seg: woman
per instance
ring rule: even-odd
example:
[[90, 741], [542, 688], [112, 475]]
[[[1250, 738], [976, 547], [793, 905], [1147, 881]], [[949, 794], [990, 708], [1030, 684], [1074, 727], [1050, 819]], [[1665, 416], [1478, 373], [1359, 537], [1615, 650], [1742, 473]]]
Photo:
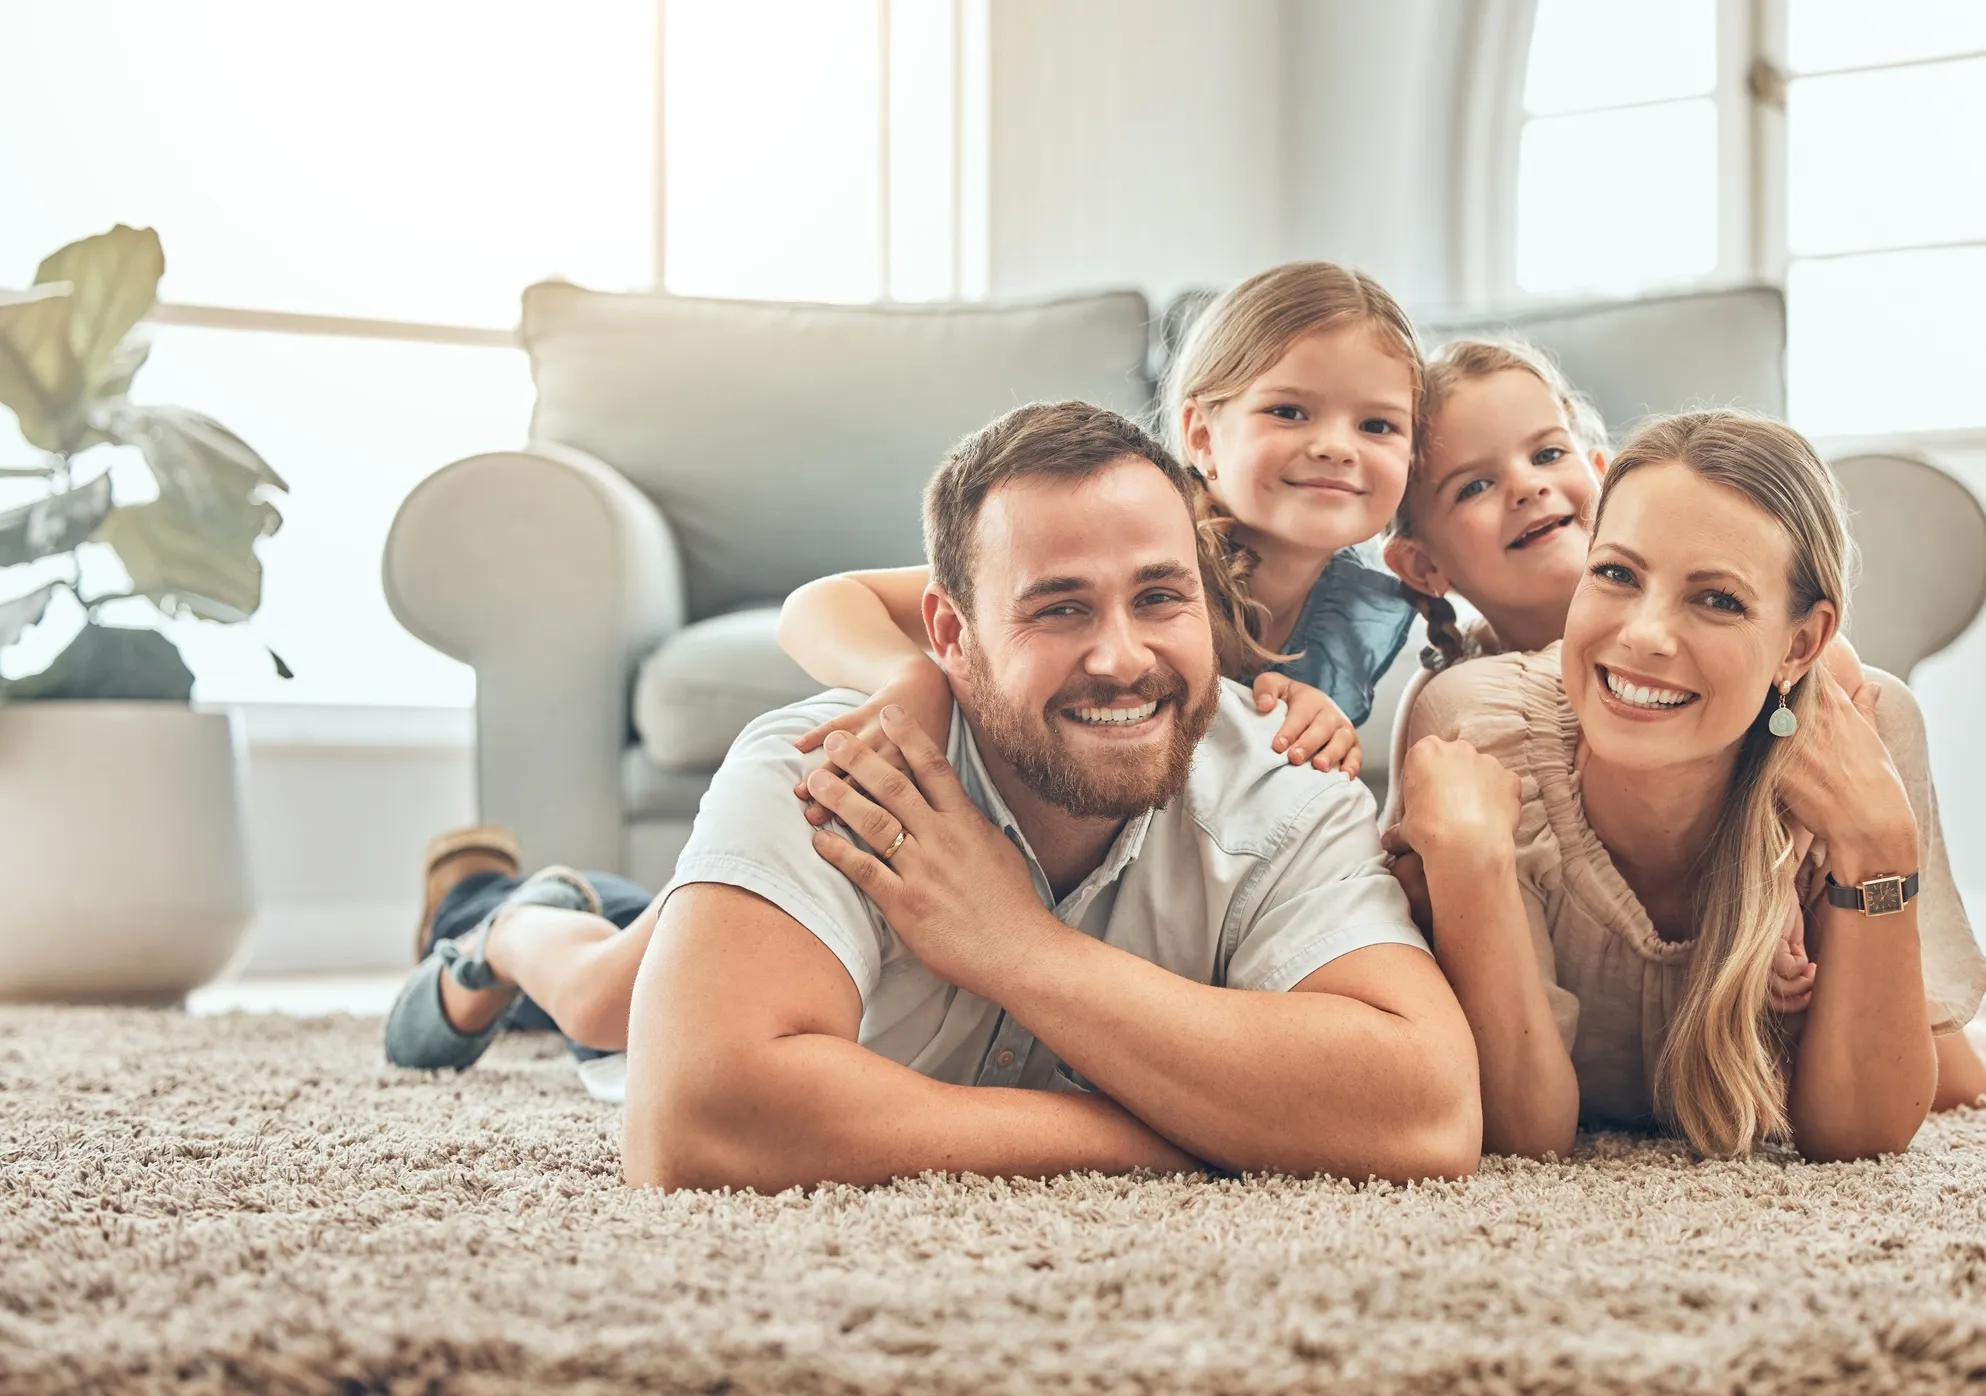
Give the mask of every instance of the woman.
[[[1438, 954], [1472, 1022], [1483, 1074], [1486, 1150], [1537, 1155], [1569, 1149], [1577, 1123], [1667, 1123], [1707, 1155], [1739, 1154], [1765, 1139], [1789, 1137], [1810, 1158], [1860, 1157], [1905, 1147], [1931, 1105], [1938, 1075], [1931, 1031], [1961, 1025], [1976, 1011], [1986, 974], [1976, 946], [1940, 931], [1920, 950], [1915, 900], [1877, 918], [1841, 903], [1912, 891], [1920, 852], [1912, 804], [1874, 728], [1875, 686], [1848, 697], [1820, 659], [1841, 623], [1848, 544], [1835, 482], [1806, 441], [1785, 427], [1725, 411], [1672, 417], [1641, 431], [1611, 464], [1599, 497], [1586, 573], [1570, 603], [1562, 645], [1465, 663], [1429, 683], [1412, 712], [1395, 849], [1420, 855]], [[1774, 956], [1797, 916], [1820, 972], [1803, 1015], [1777, 1015], [1767, 1007]]]

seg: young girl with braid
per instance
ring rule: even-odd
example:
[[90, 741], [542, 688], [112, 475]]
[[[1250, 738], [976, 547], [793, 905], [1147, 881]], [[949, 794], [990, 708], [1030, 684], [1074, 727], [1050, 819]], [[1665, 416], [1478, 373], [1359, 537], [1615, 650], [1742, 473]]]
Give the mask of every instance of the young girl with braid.
[[[1395, 730], [1388, 824], [1396, 821], [1427, 764], [1408, 755], [1408, 744], [1456, 715], [1454, 693], [1489, 710], [1498, 705], [1458, 677], [1432, 709], [1419, 701], [1433, 674], [1476, 656], [1526, 652], [1546, 650], [1563, 636], [1575, 596], [1616, 584], [1589, 576], [1592, 523], [1607, 462], [1599, 418], [1545, 357], [1522, 343], [1465, 341], [1444, 346], [1429, 363], [1427, 429], [1413, 480], [1394, 524], [1386, 556], [1429, 616], [1428, 668], [1408, 687]], [[1557, 781], [1525, 769], [1526, 817], [1551, 802], [1580, 856], [1546, 876], [1545, 907], [1607, 927], [1593, 951], [1616, 969], [1638, 964], [1645, 998], [1636, 1014], [1644, 1030], [1632, 1064], [1614, 1053], [1611, 1084], [1575, 1098], [1584, 1117], [1606, 1121], [1656, 1110], [1707, 1149], [1737, 1147], [1738, 1135], [1721, 1134], [1662, 1097], [1680, 1060], [1661, 1033], [1689, 996], [1691, 945], [1717, 908], [1651, 892], [1647, 907], [1636, 899], [1636, 849], [1614, 848], [1592, 832], [1579, 811], [1580, 771], [1568, 771], [1571, 792], [1546, 790]], [[1838, 608], [1812, 686], [1882, 695], [1871, 712], [1918, 829], [1922, 892], [1914, 904], [1923, 946], [1923, 979], [1938, 1037], [1935, 1109], [1970, 1103], [1986, 1091], [1986, 1067], [1958, 1029], [1972, 1015], [1986, 974], [1950, 875], [1929, 772], [1921, 717], [1901, 680], [1862, 671], [1838, 631]], [[1739, 417], [1637, 449], [1636, 461], [1660, 446], [1744, 462], [1743, 478], [1770, 492], [1781, 514], [1793, 511], [1794, 485], [1810, 486], [1809, 514], [1826, 522], [1837, 505], [1824, 470], [1796, 435]], [[1762, 994], [1756, 1009], [1782, 1032], [1796, 1033], [1813, 1001], [1818, 966], [1805, 955], [1811, 914], [1787, 913], [1757, 966]], [[1554, 982], [1550, 997], [1573, 1056], [1606, 1057], [1607, 1006], [1566, 1002], [1564, 985]], [[1544, 748], [1515, 734], [1554, 724], [1521, 713], [1487, 745], [1514, 770]], [[1424, 873], [1406, 832], [1395, 832], [1401, 876], [1426, 910]], [[1461, 627], [1446, 599], [1451, 592], [1467, 600], [1483, 619]], [[1548, 937], [1531, 948], [1549, 978], [1556, 954]], [[1521, 662], [1545, 675], [1557, 666], [1554, 651]], [[1772, 1132], [1770, 1114], [1757, 1116], [1743, 1143]], [[1791, 844], [1811, 852], [1811, 835], [1795, 824]], [[1535, 844], [1553, 843], [1551, 821], [1540, 821]], [[1776, 530], [1753, 519], [1765, 548]], [[1708, 899], [1714, 878], [1692, 878]], [[1719, 857], [1707, 843], [1694, 857]]]

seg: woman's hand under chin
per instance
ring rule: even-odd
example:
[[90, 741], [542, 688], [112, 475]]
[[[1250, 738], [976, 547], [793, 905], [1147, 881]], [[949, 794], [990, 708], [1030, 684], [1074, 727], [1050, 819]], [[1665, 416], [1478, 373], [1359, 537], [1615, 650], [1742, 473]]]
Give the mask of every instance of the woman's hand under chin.
[[[927, 656], [901, 666], [896, 677], [883, 685], [859, 707], [804, 734], [793, 743], [803, 754], [822, 748], [830, 733], [843, 730], [858, 738], [863, 746], [907, 774], [910, 764], [884, 730], [880, 714], [886, 706], [900, 706], [941, 752], [948, 746], [954, 700], [946, 672]], [[803, 804], [807, 820], [816, 827], [825, 827], [834, 817], [811, 796], [804, 778], [794, 787], [794, 794]], [[824, 768], [837, 775], [847, 774], [833, 756], [828, 756]]]
[[1918, 834], [1905, 789], [1877, 730], [1874, 717], [1881, 686], [1866, 682], [1850, 697], [1828, 664], [1820, 663], [1807, 676], [1816, 691], [1797, 732], [1786, 740], [1793, 744], [1777, 796], [1787, 815], [1826, 842], [1830, 873], [1843, 885], [1887, 874], [1907, 874], [1917, 869]]

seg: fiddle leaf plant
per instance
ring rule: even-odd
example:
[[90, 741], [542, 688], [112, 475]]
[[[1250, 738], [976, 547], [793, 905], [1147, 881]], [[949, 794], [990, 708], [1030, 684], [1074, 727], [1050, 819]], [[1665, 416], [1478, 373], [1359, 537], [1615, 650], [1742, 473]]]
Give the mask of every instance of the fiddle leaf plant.
[[[105, 625], [100, 615], [111, 603], [148, 603], [157, 616], [239, 624], [252, 616], [261, 601], [262, 571], [255, 545], [283, 523], [273, 498], [289, 490], [283, 479], [242, 439], [197, 411], [130, 400], [130, 388], [149, 351], [136, 326], [155, 304], [165, 259], [155, 231], [120, 226], [68, 245], [43, 261], [29, 293], [0, 301], [0, 402], [17, 417], [21, 436], [42, 454], [37, 464], [0, 470], [0, 476], [39, 480], [41, 496], [0, 514], [0, 599], [0, 637], [0, 654], [43, 619], [52, 600], [66, 591], [87, 616], [72, 642], [39, 674], [0, 683], [0, 702], [39, 699], [188, 699], [193, 679], [175, 644], [158, 630]], [[93, 474], [85, 454], [102, 445], [136, 448], [157, 487], [156, 498], [125, 502], [115, 494], [108, 463]], [[79, 548], [107, 547], [124, 567], [128, 587], [86, 592]], [[32, 582], [9, 585], [9, 570], [66, 557], [68, 568], [35, 568]], [[271, 653], [278, 674], [291, 677], [282, 659]]]

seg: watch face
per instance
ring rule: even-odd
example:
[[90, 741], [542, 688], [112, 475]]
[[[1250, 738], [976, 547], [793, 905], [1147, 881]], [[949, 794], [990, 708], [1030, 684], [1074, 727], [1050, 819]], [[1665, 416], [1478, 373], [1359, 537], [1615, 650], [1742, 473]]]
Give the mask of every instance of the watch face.
[[1903, 879], [1894, 877], [1871, 880], [1863, 884], [1865, 913], [1872, 916], [1899, 913], [1903, 908]]

